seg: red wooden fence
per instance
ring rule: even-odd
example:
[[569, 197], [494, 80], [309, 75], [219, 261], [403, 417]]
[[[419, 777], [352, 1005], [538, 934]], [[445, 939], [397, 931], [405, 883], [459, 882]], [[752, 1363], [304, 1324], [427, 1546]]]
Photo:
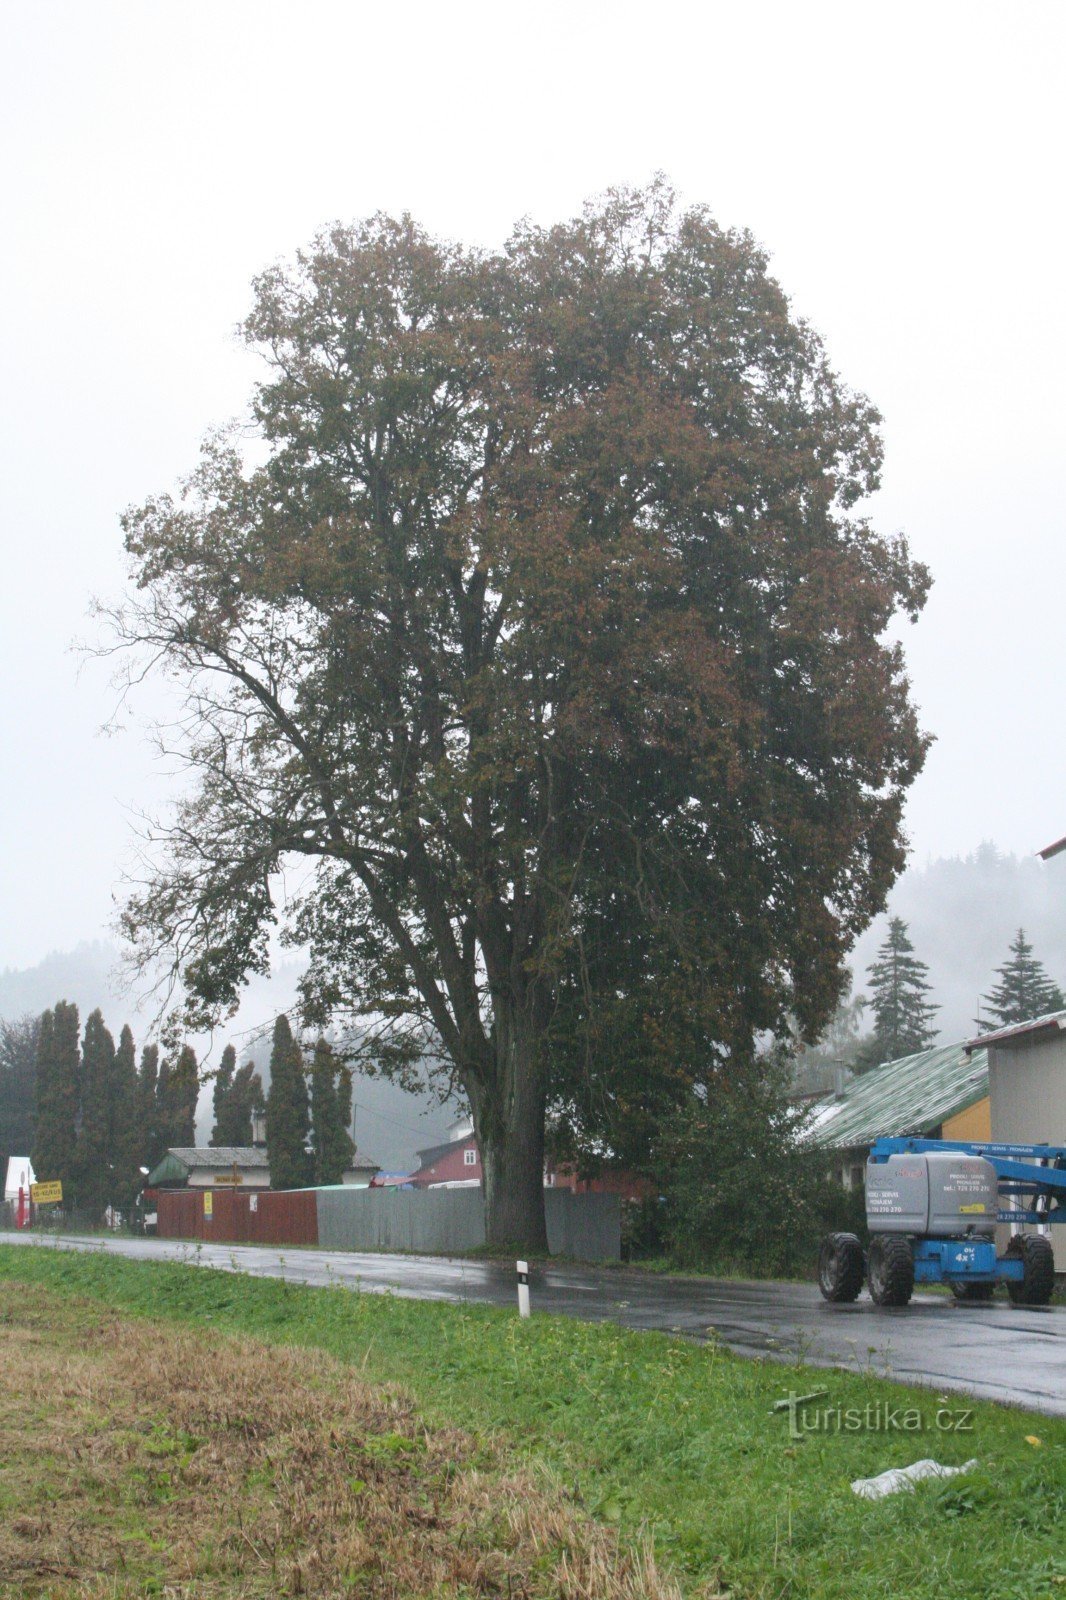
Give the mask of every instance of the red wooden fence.
[[[317, 1209], [314, 1191], [258, 1191], [185, 1189], [159, 1191], [157, 1235], [162, 1238], [241, 1243], [312, 1245], [318, 1243]], [[210, 1215], [205, 1212], [205, 1198], [210, 1197]]]

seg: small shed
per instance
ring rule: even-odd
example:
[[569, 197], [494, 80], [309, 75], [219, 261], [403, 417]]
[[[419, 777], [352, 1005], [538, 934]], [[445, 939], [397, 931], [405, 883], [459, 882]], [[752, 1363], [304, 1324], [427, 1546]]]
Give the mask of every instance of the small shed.
[[[270, 1185], [268, 1150], [259, 1146], [243, 1147], [172, 1147], [148, 1176], [145, 1187], [150, 1190], [184, 1188], [211, 1190], [219, 1189], [266, 1190]], [[378, 1164], [357, 1151], [349, 1168], [343, 1175], [342, 1184], [354, 1187], [367, 1187], [379, 1169]]]
[[208, 1189], [232, 1187], [265, 1189], [269, 1187], [269, 1163], [266, 1150], [255, 1146], [242, 1147], [173, 1147], [168, 1149], [162, 1160], [148, 1175], [145, 1186], [151, 1189], [188, 1188]]

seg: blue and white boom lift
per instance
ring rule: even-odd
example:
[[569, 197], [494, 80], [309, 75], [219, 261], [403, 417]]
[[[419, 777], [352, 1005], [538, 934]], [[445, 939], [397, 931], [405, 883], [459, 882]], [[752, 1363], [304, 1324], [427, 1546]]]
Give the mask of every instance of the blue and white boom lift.
[[[873, 1301], [880, 1306], [905, 1306], [917, 1283], [947, 1283], [959, 1301], [988, 1302], [1001, 1282], [1015, 1306], [1040, 1306], [1049, 1303], [1055, 1286], [1055, 1263], [1047, 1225], [1066, 1223], [1066, 1147], [944, 1141], [910, 1138], [882, 1138], [872, 1147], [866, 1169], [866, 1218], [871, 1238], [866, 1256], [856, 1234], [837, 1232], [823, 1239], [817, 1276], [823, 1297], [834, 1302], [855, 1301], [866, 1279]], [[1015, 1229], [1003, 1256], [996, 1255], [995, 1224], [1009, 1222]]]

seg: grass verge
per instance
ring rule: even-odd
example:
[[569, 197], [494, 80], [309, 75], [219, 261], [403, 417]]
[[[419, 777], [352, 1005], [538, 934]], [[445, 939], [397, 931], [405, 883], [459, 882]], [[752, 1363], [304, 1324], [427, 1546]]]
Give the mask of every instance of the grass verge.
[[[550, 1317], [520, 1323], [506, 1311], [313, 1288], [184, 1266], [23, 1247], [0, 1247], [0, 1304], [12, 1305], [17, 1283], [40, 1285], [142, 1318], [166, 1318], [194, 1329], [203, 1373], [230, 1331], [286, 1348], [324, 1351], [375, 1384], [403, 1384], [429, 1429], [458, 1430], [479, 1449], [505, 1452], [512, 1471], [566, 1486], [569, 1505], [618, 1530], [624, 1550], [649, 1536], [659, 1559], [691, 1594], [730, 1594], [744, 1600], [974, 1600], [1034, 1600], [1066, 1593], [1061, 1531], [1066, 1510], [1066, 1424], [1027, 1413], [895, 1385], [873, 1371], [849, 1374], [747, 1361], [716, 1347]], [[961, 1477], [878, 1502], [859, 1500], [849, 1481], [927, 1456], [955, 1466], [976, 1457], [979, 1467]], [[791, 1438], [787, 1413], [772, 1409], [787, 1392], [828, 1391], [805, 1415], [808, 1425]]]
[[566, 1596], [566, 1600], [679, 1600], [676, 1587], [658, 1574], [649, 1551], [623, 1549], [617, 1531], [595, 1524], [544, 1472], [510, 1470], [499, 1445], [453, 1428], [427, 1428], [408, 1396], [390, 1386], [373, 1385], [324, 1352], [271, 1345], [233, 1335], [204, 1337], [201, 1330], [117, 1315], [99, 1302], [35, 1284], [7, 1297], [0, 1313], [0, 1592], [27, 1597], [212, 1597], [216, 1600], [269, 1600], [273, 1596], [366, 1597]]

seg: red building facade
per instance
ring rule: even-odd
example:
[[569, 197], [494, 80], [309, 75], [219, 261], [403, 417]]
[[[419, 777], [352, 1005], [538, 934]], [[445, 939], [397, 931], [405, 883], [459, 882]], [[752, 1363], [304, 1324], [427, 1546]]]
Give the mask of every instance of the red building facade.
[[[420, 1165], [408, 1180], [411, 1185], [420, 1189], [446, 1185], [451, 1187], [480, 1185], [484, 1172], [476, 1139], [472, 1132], [450, 1141], [419, 1151]], [[546, 1164], [544, 1177], [545, 1187], [564, 1189], [576, 1194], [593, 1193], [616, 1194], [627, 1201], [647, 1198], [654, 1191], [646, 1181], [625, 1171], [610, 1170], [590, 1179], [580, 1178], [575, 1169], [568, 1166], [557, 1166], [550, 1161]]]

